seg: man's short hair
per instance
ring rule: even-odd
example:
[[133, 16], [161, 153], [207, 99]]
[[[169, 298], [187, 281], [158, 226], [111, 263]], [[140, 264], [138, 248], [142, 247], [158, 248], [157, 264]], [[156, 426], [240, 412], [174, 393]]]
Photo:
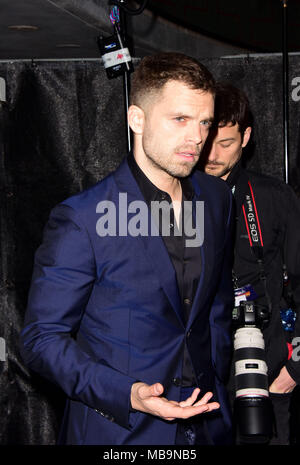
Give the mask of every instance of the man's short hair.
[[238, 124], [239, 130], [243, 137], [244, 132], [247, 127], [252, 126], [252, 115], [250, 109], [248, 98], [244, 92], [228, 83], [216, 83], [215, 112], [214, 123], [219, 127]]
[[132, 76], [130, 98], [130, 104], [136, 105], [141, 107], [145, 98], [150, 95], [161, 90], [166, 83], [173, 80], [182, 82], [192, 89], [198, 89], [215, 94], [215, 82], [213, 77], [206, 67], [193, 58], [180, 53], [166, 52], [150, 55], [143, 58]]

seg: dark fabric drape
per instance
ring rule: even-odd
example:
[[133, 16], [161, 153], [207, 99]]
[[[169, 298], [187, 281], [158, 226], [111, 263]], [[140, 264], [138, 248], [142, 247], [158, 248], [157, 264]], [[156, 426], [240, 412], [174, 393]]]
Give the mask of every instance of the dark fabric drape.
[[18, 338], [22, 325], [32, 271], [34, 251], [41, 242], [43, 228], [52, 207], [60, 201], [102, 178], [116, 167], [124, 156], [126, 146], [122, 91], [122, 80], [108, 81], [101, 65], [92, 63], [60, 63], [34, 64], [23, 63], [0, 64], [0, 75], [6, 79], [9, 107], [2, 119], [6, 121], [5, 147], [1, 156], [1, 262], [0, 336], [6, 339], [8, 357], [0, 378], [0, 443], [43, 444], [54, 444], [57, 432], [57, 426], [61, 418], [64, 399], [59, 389], [27, 370], [20, 359], [18, 347]]
[[[126, 153], [126, 136], [122, 82], [122, 78], [108, 80], [101, 63], [96, 61], [50, 62], [0, 62], [0, 76], [6, 79], [8, 104], [7, 108], [0, 108], [0, 151], [1, 155], [0, 194], [1, 247], [0, 322], [0, 336], [5, 339], [7, 347], [7, 360], [0, 364], [0, 444], [54, 444], [63, 410], [64, 396], [60, 389], [31, 372], [23, 364], [19, 354], [18, 340], [23, 321], [32, 271], [34, 253], [41, 241], [43, 227], [51, 210], [58, 202], [99, 180], [116, 168]], [[264, 57], [207, 59], [202, 60], [218, 79], [229, 81], [247, 91], [255, 118], [253, 155], [249, 161], [250, 167], [283, 179], [283, 160], [281, 60], [279, 56]], [[299, 122], [300, 103], [290, 99], [290, 139], [291, 183], [296, 190], [300, 188]], [[294, 55], [291, 59], [291, 79], [300, 74], [300, 57]]]

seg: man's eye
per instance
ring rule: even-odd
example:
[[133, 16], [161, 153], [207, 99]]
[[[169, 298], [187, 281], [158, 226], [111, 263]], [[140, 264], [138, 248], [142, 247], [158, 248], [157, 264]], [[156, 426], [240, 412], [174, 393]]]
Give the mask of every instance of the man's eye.
[[208, 127], [210, 127], [212, 124], [212, 122], [208, 120], [205, 120], [201, 122], [201, 125]]
[[180, 117], [176, 117], [175, 120], [180, 122], [185, 121], [185, 117], [181, 116]]
[[222, 149], [223, 148], [227, 148], [231, 146], [231, 143], [227, 144], [221, 144]]

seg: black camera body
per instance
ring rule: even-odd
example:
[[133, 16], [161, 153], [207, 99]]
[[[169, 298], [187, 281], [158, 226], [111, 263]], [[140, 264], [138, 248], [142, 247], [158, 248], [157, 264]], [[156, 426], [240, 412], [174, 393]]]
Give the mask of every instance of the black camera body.
[[240, 328], [246, 326], [253, 326], [262, 329], [268, 324], [270, 316], [269, 310], [266, 306], [258, 304], [254, 301], [242, 301], [239, 306], [233, 308], [232, 316], [233, 326], [236, 328]]
[[270, 317], [268, 308], [262, 305], [257, 304], [253, 301], [242, 301], [239, 306], [234, 308], [232, 314], [233, 324], [236, 329], [234, 336], [235, 391], [234, 413], [238, 430], [240, 441], [246, 443], [266, 443], [272, 435], [272, 410], [271, 403], [269, 398], [267, 368], [265, 353], [265, 347], [263, 335], [261, 330], [268, 322]]

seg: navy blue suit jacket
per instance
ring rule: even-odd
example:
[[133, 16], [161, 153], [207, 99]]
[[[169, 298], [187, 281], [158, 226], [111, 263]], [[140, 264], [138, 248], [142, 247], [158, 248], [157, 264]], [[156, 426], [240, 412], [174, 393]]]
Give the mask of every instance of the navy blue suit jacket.
[[168, 422], [144, 413], [130, 410], [130, 393], [133, 382], [162, 383], [165, 389], [164, 395], [171, 400], [179, 400], [180, 388], [175, 380], [180, 379], [185, 341], [188, 348], [199, 387], [203, 393], [212, 389], [221, 405], [219, 412], [205, 413], [212, 443], [225, 443], [229, 441], [231, 424], [230, 415], [223, 383], [227, 375], [231, 348], [230, 330], [232, 298], [230, 251], [231, 193], [223, 181], [199, 172], [191, 177], [197, 201], [204, 201], [204, 241], [201, 247], [202, 267], [201, 276], [188, 323], [184, 325], [175, 272], [161, 237], [121, 235], [100, 237], [95, 228], [98, 220], [97, 205], [102, 201], [110, 201], [115, 205], [117, 217], [119, 213], [119, 193], [127, 193], [127, 201], [144, 200], [125, 159], [118, 169], [96, 185], [68, 199], [53, 209], [44, 232], [44, 239], [35, 256], [35, 264], [24, 327], [21, 336], [21, 351], [27, 365], [61, 387], [68, 396], [68, 400], [60, 437], [63, 444], [175, 444], [176, 422]]

